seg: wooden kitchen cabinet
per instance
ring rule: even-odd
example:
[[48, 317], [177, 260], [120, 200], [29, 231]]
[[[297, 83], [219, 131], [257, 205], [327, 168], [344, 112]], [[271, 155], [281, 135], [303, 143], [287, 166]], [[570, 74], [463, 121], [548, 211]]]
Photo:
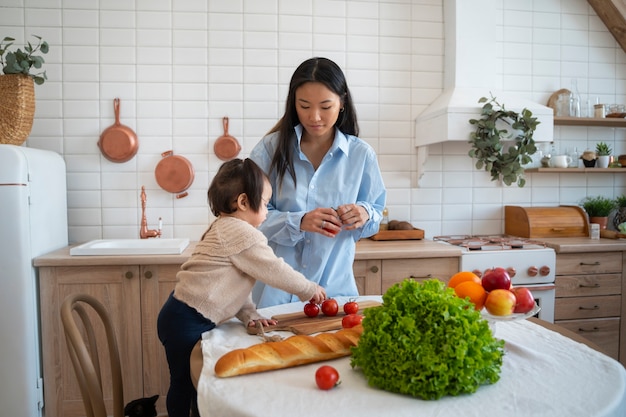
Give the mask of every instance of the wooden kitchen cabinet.
[[598, 345], [608, 355], [624, 363], [626, 359], [620, 352], [624, 346], [620, 339], [620, 329], [622, 325], [622, 294], [623, 260], [622, 252], [595, 252], [593, 253], [558, 253], [556, 259], [556, 283], [555, 323], [572, 331], [588, 339]]
[[371, 260], [355, 260], [353, 268], [360, 295], [380, 295], [385, 293], [389, 287], [408, 278], [412, 278], [418, 280], [424, 280], [434, 278], [447, 282], [451, 276], [459, 271], [459, 257], [442, 257], [440, 258], [413, 258], [393, 259]]
[[[158, 415], [166, 415], [165, 399], [169, 383], [169, 372], [163, 349], [157, 335], [156, 322], [161, 307], [175, 286], [176, 274], [180, 267], [180, 263], [171, 265], [77, 266], [39, 267], [41, 309], [44, 392], [44, 417], [76, 417], [85, 415], [84, 407], [74, 371], [69, 358], [60, 317], [60, 307], [66, 296], [72, 293], [87, 293], [101, 301], [109, 311], [116, 329], [122, 365], [125, 403], [138, 398], [159, 394]], [[105, 391], [110, 395], [110, 388], [106, 387]], [[106, 352], [100, 354], [106, 357]]]

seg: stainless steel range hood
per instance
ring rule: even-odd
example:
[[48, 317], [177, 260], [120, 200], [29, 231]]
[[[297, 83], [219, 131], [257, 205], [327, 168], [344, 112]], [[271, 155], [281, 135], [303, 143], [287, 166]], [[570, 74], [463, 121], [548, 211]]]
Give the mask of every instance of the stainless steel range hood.
[[444, 92], [416, 118], [415, 143], [417, 147], [449, 141], [468, 141], [473, 128], [468, 121], [472, 118], [479, 118], [482, 105], [477, 102], [480, 98], [494, 96], [506, 109], [519, 112], [526, 107], [541, 121], [534, 135], [535, 142], [548, 142], [553, 140], [553, 109], [525, 98], [518, 93], [504, 92], [495, 90], [496, 69], [498, 65], [496, 58], [496, 0], [444, 0], [445, 54], [444, 79]]

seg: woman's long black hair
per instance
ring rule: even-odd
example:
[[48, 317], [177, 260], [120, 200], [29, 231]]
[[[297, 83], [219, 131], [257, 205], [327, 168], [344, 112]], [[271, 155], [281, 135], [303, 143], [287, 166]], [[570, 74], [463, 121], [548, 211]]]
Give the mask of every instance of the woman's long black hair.
[[330, 90], [340, 97], [343, 109], [339, 114], [335, 127], [346, 134], [358, 136], [359, 131], [355, 108], [344, 74], [338, 65], [329, 59], [321, 57], [316, 57], [304, 61], [295, 71], [291, 79], [283, 117], [279, 121], [268, 133], [279, 131], [278, 145], [270, 166], [270, 173], [276, 170], [280, 190], [285, 175], [287, 171], [296, 184], [296, 175], [293, 167], [294, 147], [292, 141], [294, 129], [300, 122], [297, 115], [295, 93], [299, 87], [308, 82], [318, 82], [323, 84]]

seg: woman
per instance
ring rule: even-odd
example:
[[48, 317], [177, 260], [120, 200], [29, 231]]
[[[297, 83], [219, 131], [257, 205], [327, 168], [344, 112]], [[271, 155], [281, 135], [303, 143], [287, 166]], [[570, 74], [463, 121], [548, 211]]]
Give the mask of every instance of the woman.
[[[324, 287], [329, 297], [358, 295], [352, 268], [356, 242], [377, 232], [386, 200], [386, 192], [375, 152], [368, 144], [357, 137], [359, 132], [355, 109], [343, 72], [334, 62], [325, 58], [312, 58], [302, 63], [296, 70], [291, 79], [284, 116], [270, 132], [254, 148], [250, 157], [269, 175], [273, 190], [266, 222], [261, 227], [275, 253], [310, 280]], [[253, 291], [253, 297], [259, 308], [298, 300], [293, 295], [257, 282]]]

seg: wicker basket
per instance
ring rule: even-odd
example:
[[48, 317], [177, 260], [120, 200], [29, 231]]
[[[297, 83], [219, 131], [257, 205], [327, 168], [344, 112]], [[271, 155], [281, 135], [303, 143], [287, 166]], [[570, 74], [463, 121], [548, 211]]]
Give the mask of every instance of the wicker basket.
[[31, 131], [33, 123], [35, 108], [34, 80], [30, 77], [25, 75], [0, 75], [0, 143], [5, 144], [21, 145], [28, 137]]

